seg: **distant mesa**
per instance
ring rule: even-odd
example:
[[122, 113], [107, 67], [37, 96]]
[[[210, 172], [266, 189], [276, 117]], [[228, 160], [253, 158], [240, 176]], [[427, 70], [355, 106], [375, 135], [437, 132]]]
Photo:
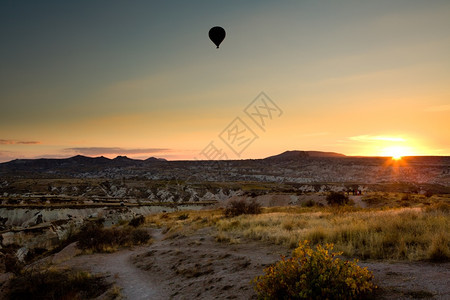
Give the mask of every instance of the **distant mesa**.
[[310, 157], [346, 157], [346, 155], [340, 153], [332, 152], [313, 151], [312, 151], [306, 151]]
[[309, 157], [308, 153], [305, 151], [285, 151], [283, 153], [265, 158], [265, 160], [274, 161], [287, 161], [304, 159]]
[[272, 156], [265, 158], [265, 160], [274, 161], [290, 161], [301, 160], [306, 158], [315, 157], [319, 157], [323, 158], [328, 157], [345, 157], [345, 155], [343, 154], [333, 152], [311, 151], [304, 151], [294, 150], [292, 151], [286, 151], [280, 154], [273, 156]]
[[167, 160], [163, 158], [150, 157], [148, 158], [144, 161], [149, 162], [156, 162], [163, 161], [167, 161]]

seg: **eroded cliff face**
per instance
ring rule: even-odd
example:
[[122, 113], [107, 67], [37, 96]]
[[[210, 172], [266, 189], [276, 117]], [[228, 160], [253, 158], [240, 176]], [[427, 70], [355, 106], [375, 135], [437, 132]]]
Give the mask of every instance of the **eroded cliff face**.
[[107, 227], [120, 223], [124, 221], [128, 221], [138, 216], [144, 216], [161, 212], [169, 212], [186, 209], [190, 210], [201, 209], [202, 205], [155, 206], [118, 207], [86, 208], [49, 208], [45, 209], [27, 208], [0, 208], [0, 212], [3, 230], [0, 235], [0, 249], [5, 248], [13, 248], [18, 259], [22, 261], [29, 251], [33, 251], [37, 249], [47, 250], [51, 250], [60, 245], [61, 241], [65, 240], [69, 235], [77, 230], [86, 220], [99, 219], [103, 219], [103, 224]]
[[380, 183], [369, 183], [362, 181], [347, 182], [331, 181], [331, 176], [329, 181], [315, 181], [311, 183], [299, 183], [289, 176], [290, 172], [286, 171], [284, 177], [276, 177], [276, 175], [240, 175], [248, 178], [244, 181], [206, 182], [200, 182], [192, 180], [159, 180], [125, 179], [118, 180], [108, 179], [35, 179], [12, 178], [1, 180], [0, 187], [0, 200], [2, 205], [36, 205], [61, 204], [66, 206], [70, 204], [76, 205], [104, 203], [118, 203], [122, 202], [142, 204], [155, 203], [176, 203], [214, 201], [222, 201], [236, 196], [253, 195], [260, 195], [270, 193], [298, 194], [335, 191], [344, 191], [357, 189], [363, 191], [383, 191], [387, 190], [395, 192], [424, 193], [430, 190], [434, 193], [450, 193], [450, 186], [435, 184], [422, 184], [407, 181]]

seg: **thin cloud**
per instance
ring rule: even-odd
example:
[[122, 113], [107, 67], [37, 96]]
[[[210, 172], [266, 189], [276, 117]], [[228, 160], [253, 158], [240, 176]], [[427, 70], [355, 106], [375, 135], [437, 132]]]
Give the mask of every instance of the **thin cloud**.
[[7, 139], [0, 139], [0, 144], [4, 145], [21, 144], [29, 145], [30, 144], [39, 144], [42, 142], [36, 141], [22, 141]]
[[67, 148], [63, 151], [70, 152], [74, 152], [78, 154], [85, 155], [94, 156], [106, 154], [121, 155], [125, 155], [146, 154], [163, 152], [170, 151], [170, 149], [164, 148], [142, 148], [126, 149], [118, 147], [79, 147], [75, 148]]
[[17, 141], [16, 144], [26, 144], [24, 145], [33, 144], [40, 144], [40, 142], [38, 141]]
[[360, 136], [355, 136], [348, 138], [351, 140], [362, 142], [375, 142], [380, 141], [399, 142], [404, 142], [407, 140], [401, 137], [383, 136], [378, 136], [362, 135], [358, 135]]
[[439, 106], [432, 106], [425, 109], [425, 111], [430, 112], [438, 112], [449, 111], [450, 109], [450, 105], [441, 105]]
[[0, 144], [4, 145], [15, 144], [15, 141], [13, 140], [8, 140], [0, 139]]

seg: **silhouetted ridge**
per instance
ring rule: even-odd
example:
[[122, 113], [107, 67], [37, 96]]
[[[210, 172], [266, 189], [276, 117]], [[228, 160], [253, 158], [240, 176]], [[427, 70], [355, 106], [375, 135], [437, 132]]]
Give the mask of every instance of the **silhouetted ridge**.
[[304, 151], [286, 151], [282, 153], [274, 156], [272, 156], [265, 158], [265, 160], [276, 161], [286, 161], [299, 160], [304, 159], [309, 157], [309, 155]]
[[313, 151], [306, 151], [309, 156], [312, 157], [346, 157], [346, 155], [340, 153], [332, 152]]
[[117, 156], [117, 157], [113, 159], [113, 161], [122, 162], [129, 162], [136, 161], [136, 160], [129, 158], [126, 156]]
[[163, 158], [150, 157], [145, 160], [147, 162], [154, 162], [167, 161], [167, 160]]
[[345, 157], [345, 155], [333, 152], [311, 151], [304, 151], [295, 150], [291, 151], [286, 151], [280, 154], [273, 156], [272, 156], [265, 158], [265, 160], [274, 161], [291, 161], [300, 160], [311, 157]]

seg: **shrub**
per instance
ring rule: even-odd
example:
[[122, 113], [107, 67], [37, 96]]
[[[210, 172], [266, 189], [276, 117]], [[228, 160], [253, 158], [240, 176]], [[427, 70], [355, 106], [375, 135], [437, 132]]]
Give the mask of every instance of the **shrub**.
[[233, 217], [238, 216], [244, 214], [257, 214], [261, 213], [261, 205], [254, 200], [253, 200], [249, 203], [248, 203], [244, 200], [232, 200], [234, 201], [230, 201], [225, 210], [224, 213], [226, 217]]
[[251, 202], [247, 204], [247, 209], [246, 214], [260, 214], [261, 212], [261, 205], [254, 200], [251, 201]]
[[99, 296], [109, 288], [109, 284], [106, 283], [103, 277], [98, 276], [94, 276], [86, 272], [66, 270], [59, 270], [50, 269], [46, 270], [28, 270], [12, 278], [9, 284], [9, 289], [7, 293], [7, 299], [91, 299]]
[[135, 227], [135, 228], [140, 226], [140, 225], [144, 224], [145, 220], [145, 217], [141, 215], [139, 216], [134, 218], [129, 221], [129, 225]]
[[246, 208], [247, 206], [245, 201], [243, 200], [233, 200], [235, 201], [230, 201], [225, 210], [224, 213], [226, 217], [231, 217], [241, 215], [246, 213]]
[[136, 229], [132, 231], [131, 239], [134, 245], [135, 244], [143, 244], [147, 243], [150, 239], [151, 237], [149, 233], [145, 230], [141, 229]]
[[343, 253], [336, 253], [330, 252], [333, 248], [333, 244], [328, 244], [324, 247], [317, 245], [315, 249], [311, 249], [309, 241], [299, 242], [299, 247], [293, 251], [293, 257], [289, 259], [282, 257], [281, 261], [265, 269], [265, 275], [259, 276], [254, 279], [255, 289], [260, 299], [349, 299], [362, 298], [373, 292], [376, 287], [373, 283], [373, 274], [365, 268], [362, 268], [357, 265], [357, 261], [343, 261], [335, 256]]
[[349, 203], [349, 198], [343, 193], [338, 192], [334, 192], [332, 191], [327, 195], [326, 200], [329, 205], [344, 205]]
[[77, 241], [78, 239], [78, 244], [77, 244], [80, 249], [95, 249], [100, 248], [107, 239], [107, 237], [104, 232], [103, 225], [98, 222], [87, 222], [81, 227], [79, 232], [76, 236]]
[[316, 202], [314, 201], [315, 200], [309, 199], [303, 203], [302, 204], [301, 206], [304, 207], [312, 207], [316, 206]]
[[118, 228], [103, 228], [102, 223], [88, 222], [81, 227], [80, 232], [75, 236], [78, 241], [78, 248], [85, 250], [91, 250], [95, 252], [110, 252], [121, 246], [130, 246], [134, 244], [139, 244], [147, 242], [150, 238], [150, 236], [145, 230], [139, 229], [134, 229], [130, 227]]

